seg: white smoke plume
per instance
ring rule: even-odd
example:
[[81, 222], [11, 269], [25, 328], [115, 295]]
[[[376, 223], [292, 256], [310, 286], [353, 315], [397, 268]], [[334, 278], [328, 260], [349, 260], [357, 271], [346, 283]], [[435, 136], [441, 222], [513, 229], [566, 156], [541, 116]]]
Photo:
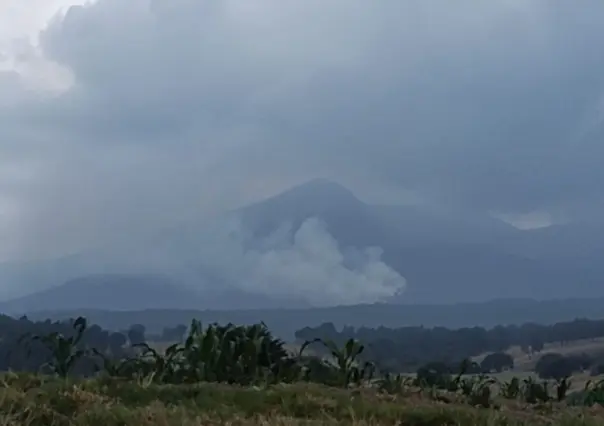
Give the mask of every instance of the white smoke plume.
[[[406, 279], [381, 260], [382, 250], [376, 247], [368, 247], [361, 249], [340, 246], [320, 219], [308, 218], [297, 229], [286, 223], [264, 238], [257, 238], [236, 219], [224, 218], [198, 228], [164, 233], [144, 241], [137, 238], [129, 243], [84, 253], [71, 259], [52, 261], [26, 275], [21, 274], [23, 268], [17, 267], [18, 274], [7, 278], [6, 282], [28, 282], [30, 287], [5, 288], [5, 298], [16, 297], [81, 276], [106, 273], [159, 274], [173, 279], [204, 294], [224, 294], [220, 299], [223, 306], [240, 306], [257, 307], [254, 301], [239, 300], [244, 294], [259, 296], [272, 306], [330, 306], [380, 302], [403, 291], [406, 285]], [[22, 265], [28, 271], [29, 265]]]
[[290, 226], [284, 225], [262, 241], [255, 241], [236, 220], [227, 227], [218, 226], [198, 238], [203, 242], [188, 263], [200, 265], [199, 269], [220, 280], [225, 285], [240, 289], [249, 293], [267, 295], [277, 299], [299, 300], [315, 306], [343, 305], [380, 302], [403, 291], [407, 281], [397, 272], [381, 260], [382, 250], [373, 246], [361, 250], [352, 248], [342, 249], [320, 220], [315, 218], [308, 218], [296, 231]]

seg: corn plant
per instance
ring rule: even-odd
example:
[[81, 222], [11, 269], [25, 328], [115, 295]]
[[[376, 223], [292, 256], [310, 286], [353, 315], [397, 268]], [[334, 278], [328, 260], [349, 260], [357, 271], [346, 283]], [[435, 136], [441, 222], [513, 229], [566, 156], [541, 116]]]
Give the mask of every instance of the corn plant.
[[364, 380], [371, 380], [375, 369], [372, 363], [366, 362], [363, 366], [359, 368], [358, 361], [359, 356], [361, 355], [365, 348], [358, 340], [350, 338], [340, 349], [334, 341], [318, 338], [311, 341], [305, 342], [301, 349], [300, 354], [309, 345], [315, 343], [321, 343], [330, 353], [337, 370], [338, 380], [338, 384], [343, 387], [347, 387], [352, 383], [360, 384]]
[[461, 379], [458, 381], [453, 381], [455, 388], [455, 390], [459, 390], [466, 397], [471, 395], [476, 385], [476, 378], [463, 378], [465, 379]]
[[484, 408], [490, 408], [492, 401], [491, 394], [492, 396], [491, 385], [495, 382], [492, 378], [484, 381], [479, 381], [475, 384], [470, 393], [467, 397], [469, 404], [473, 406], [478, 406]]
[[463, 394], [467, 396], [471, 393], [474, 386], [475, 378], [463, 378], [473, 363], [470, 359], [465, 359], [460, 363], [458, 375], [453, 379], [448, 375], [443, 375], [441, 385], [449, 391], [454, 392], [461, 390]]
[[139, 375], [154, 374], [154, 381], [175, 383], [218, 382], [245, 384], [298, 380], [300, 369], [295, 359], [291, 357], [285, 349], [283, 340], [273, 338], [264, 324], [258, 324], [251, 326], [235, 326], [231, 324], [224, 326], [213, 324], [204, 329], [199, 321], [193, 320], [188, 335], [183, 344], [173, 344], [162, 354], [145, 344], [136, 345], [144, 350], [138, 357], [135, 365], [139, 370]]
[[367, 361], [363, 363], [362, 367], [354, 366], [351, 372], [351, 382], [358, 386], [360, 386], [364, 381], [369, 383], [372, 381], [375, 374], [376, 368], [374, 363]]
[[521, 388], [520, 381], [517, 377], [513, 377], [509, 382], [500, 383], [500, 393], [504, 398], [509, 399], [517, 399], [521, 393]]
[[378, 388], [380, 392], [391, 394], [401, 394], [406, 389], [412, 386], [413, 382], [413, 378], [399, 374], [394, 375], [390, 373], [386, 373], [382, 378], [378, 380]]
[[178, 358], [182, 351], [178, 344], [174, 344], [167, 348], [163, 355], [146, 343], [133, 344], [133, 347], [144, 349], [142, 353], [135, 362], [135, 370], [138, 370], [139, 374], [148, 378], [152, 381], [163, 382], [171, 381], [176, 375], [179, 368]]
[[85, 331], [87, 327], [87, 322], [85, 318], [79, 317], [74, 321], [73, 325], [74, 335], [67, 337], [58, 332], [54, 332], [47, 335], [36, 335], [26, 334], [20, 340], [28, 339], [32, 342], [41, 342], [51, 354], [51, 359], [41, 367], [47, 367], [55, 374], [61, 377], [67, 377], [77, 362], [84, 357], [90, 352], [78, 347]]
[[556, 380], [556, 392], [557, 400], [560, 402], [564, 400], [572, 384], [572, 380], [571, 380], [567, 377], [564, 378]]
[[551, 400], [549, 393], [549, 387], [546, 381], [539, 383], [531, 377], [524, 380], [523, 395], [526, 402], [529, 403], [534, 404], [538, 402], [547, 402]]
[[[577, 394], [579, 400], [575, 402], [579, 405], [592, 406], [596, 404], [604, 405], [604, 380], [596, 381], [589, 380], [585, 385], [583, 391]], [[576, 395], [572, 394], [569, 398]]]
[[135, 374], [140, 369], [136, 366], [138, 362], [138, 358], [130, 358], [114, 359], [99, 351], [93, 348], [92, 350], [93, 354], [101, 360], [101, 366], [96, 368], [108, 376], [113, 377], [133, 378]]

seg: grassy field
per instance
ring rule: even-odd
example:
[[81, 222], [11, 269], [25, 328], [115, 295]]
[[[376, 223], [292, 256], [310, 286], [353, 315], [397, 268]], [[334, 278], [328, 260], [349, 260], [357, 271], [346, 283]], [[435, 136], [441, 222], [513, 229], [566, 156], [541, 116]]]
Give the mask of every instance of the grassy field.
[[604, 425], [604, 412], [600, 409], [578, 409], [553, 403], [540, 406], [529, 406], [516, 402], [501, 402], [501, 407], [489, 409], [474, 408], [456, 400], [454, 396], [435, 397], [413, 393], [402, 395], [380, 395], [373, 389], [344, 390], [309, 384], [277, 385], [268, 388], [242, 387], [212, 384], [188, 385], [158, 385], [111, 379], [76, 381], [31, 375], [6, 374], [0, 378], [0, 425], [9, 426], [25, 425], [38, 426], [106, 426], [129, 425], [143, 426], [248, 425], [408, 425], [426, 426], [457, 425], [469, 426], [474, 425], [561, 425]]
[[[0, 387], [0, 425], [157, 425], [256, 424], [298, 425], [302, 424], [407, 425], [604, 425], [604, 409], [598, 403], [604, 402], [604, 385], [595, 382], [583, 391], [587, 376], [574, 376], [572, 388], [566, 380], [556, 384], [524, 379], [533, 374], [525, 370], [527, 363], [516, 358], [521, 367], [493, 378], [478, 376], [458, 378], [427, 376], [417, 380], [396, 376], [372, 377], [355, 359], [363, 345], [352, 340], [339, 349], [331, 342], [323, 342], [334, 354], [337, 364], [318, 361], [310, 363], [287, 354], [298, 349], [273, 339], [261, 326], [239, 327], [210, 327], [207, 331], [195, 323], [185, 344], [164, 354], [151, 350], [136, 355], [119, 370], [106, 365], [104, 375], [115, 377], [76, 382], [35, 376], [5, 376]], [[563, 349], [570, 351], [596, 350], [601, 342], [587, 342]], [[240, 387], [206, 383], [262, 383], [260, 387]], [[302, 382], [267, 386], [268, 383], [295, 382], [303, 379], [336, 387]], [[53, 350], [56, 366], [62, 365], [63, 354]], [[557, 348], [546, 348], [539, 356]], [[165, 347], [155, 346], [162, 352]], [[583, 406], [574, 407], [565, 403]]]

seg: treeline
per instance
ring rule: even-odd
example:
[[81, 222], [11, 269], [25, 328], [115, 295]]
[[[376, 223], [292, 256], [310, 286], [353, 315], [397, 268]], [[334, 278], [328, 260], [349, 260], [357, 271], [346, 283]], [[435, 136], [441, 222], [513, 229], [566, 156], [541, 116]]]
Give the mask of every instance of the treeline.
[[[0, 315], [0, 371], [30, 371], [37, 372], [43, 370], [53, 355], [53, 348], [47, 344], [49, 337], [64, 336], [71, 339], [74, 335], [74, 320], [60, 322], [48, 320], [44, 321], [31, 321], [25, 317], [18, 319], [4, 315]], [[84, 330], [77, 344], [78, 348], [92, 347], [100, 353], [109, 355], [117, 359], [127, 356], [129, 342], [128, 333], [114, 332], [102, 329], [99, 325], [91, 325]], [[87, 375], [94, 373], [95, 367], [91, 360], [82, 359], [74, 367], [74, 374]]]
[[562, 322], [551, 325], [532, 324], [500, 326], [489, 329], [478, 327], [455, 329], [440, 327], [431, 328], [419, 327], [388, 328], [384, 327], [372, 328], [362, 328], [345, 327], [341, 330], [337, 330], [333, 323], [326, 323], [314, 328], [306, 327], [296, 332], [296, 338], [300, 341], [307, 341], [317, 338], [328, 339], [340, 344], [352, 338], [361, 341], [366, 345], [365, 358], [374, 362], [383, 369], [395, 372], [412, 372], [429, 362], [439, 362], [451, 365], [457, 365], [462, 361], [485, 353], [502, 352], [513, 346], [519, 346], [527, 354], [539, 353], [547, 343], [557, 343], [563, 346], [577, 340], [592, 339], [604, 337], [604, 320], [577, 319], [569, 322]]
[[[568, 344], [579, 339], [592, 339], [604, 337], [604, 321], [578, 320], [550, 325], [527, 324], [520, 326], [500, 326], [490, 329], [476, 327], [453, 330], [445, 328], [404, 327], [395, 329], [380, 327], [375, 329], [346, 327], [338, 331], [333, 324], [327, 323], [315, 328], [305, 328], [297, 332], [296, 336], [301, 342], [310, 341], [319, 338], [341, 347], [351, 340], [362, 342], [364, 349], [358, 361], [373, 363], [380, 372], [414, 372], [430, 363], [445, 364], [450, 372], [455, 372], [461, 362], [485, 353], [491, 353], [478, 364], [472, 364], [472, 373], [489, 373], [513, 368], [513, 360], [503, 352], [513, 346], [520, 346], [528, 354], [540, 353], [546, 343]], [[63, 336], [66, 340], [75, 336], [74, 320], [61, 322], [43, 321], [32, 321], [24, 317], [17, 319], [7, 316], [0, 316], [0, 370], [37, 371], [49, 361], [55, 348], [39, 336]], [[94, 356], [81, 357], [73, 369], [74, 374], [89, 375], [94, 373], [103, 359], [121, 360], [132, 356], [136, 352], [135, 347], [148, 342], [184, 343], [191, 328], [183, 325], [167, 327], [159, 335], [147, 335], [144, 325], [134, 324], [129, 329], [118, 332], [107, 331], [96, 325], [87, 326], [74, 346], [79, 349], [94, 348]], [[542, 361], [538, 372], [543, 377], [567, 376], [569, 372], [590, 370], [600, 375], [604, 370], [601, 357], [581, 355], [573, 357], [554, 358], [550, 356]], [[320, 344], [309, 348], [325, 351], [325, 346]], [[552, 368], [549, 361], [555, 361]]]
[[[67, 339], [75, 336], [74, 320], [60, 321], [31, 321], [25, 316], [18, 319], [4, 315], [0, 315], [0, 371], [38, 371], [45, 365], [52, 356], [53, 349], [44, 338], [50, 336], [63, 336]], [[87, 360], [92, 357], [82, 357], [74, 367], [73, 373], [80, 375], [89, 375], [94, 373], [97, 368], [99, 356], [105, 356], [117, 360], [130, 356], [133, 352], [132, 347], [147, 342], [182, 342], [188, 329], [186, 325], [179, 325], [172, 327], [166, 327], [160, 335], [148, 334], [144, 326], [139, 324], [134, 324], [127, 329], [117, 332], [106, 330], [97, 325], [87, 325], [77, 343], [78, 348], [93, 348], [98, 355], [94, 357], [97, 361]]]
[[194, 320], [184, 330], [187, 334], [181, 336], [182, 326], [167, 329], [167, 334], [181, 337], [181, 342], [172, 343], [164, 350], [156, 350], [150, 343], [145, 342], [145, 328], [136, 324], [123, 332], [109, 332], [96, 325], [90, 326], [84, 317], [62, 322], [41, 321], [33, 322], [24, 317], [17, 319], [0, 315], [0, 371], [32, 372], [65, 377], [91, 377], [96, 376], [173, 384], [215, 382], [245, 385], [259, 383], [270, 384], [303, 380], [338, 386], [370, 381], [375, 371], [372, 363], [358, 364], [355, 360], [364, 347], [359, 342], [351, 341], [340, 349], [327, 342], [323, 343], [340, 362], [334, 364], [312, 355], [305, 355], [301, 349], [297, 354], [287, 350], [284, 341], [273, 336], [264, 323], [251, 325], [209, 324], [202, 326], [201, 322]]

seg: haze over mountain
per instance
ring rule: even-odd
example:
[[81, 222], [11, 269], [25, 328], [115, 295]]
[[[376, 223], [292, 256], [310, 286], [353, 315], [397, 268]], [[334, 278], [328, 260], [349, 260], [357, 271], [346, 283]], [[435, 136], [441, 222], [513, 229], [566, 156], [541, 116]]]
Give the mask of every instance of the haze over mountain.
[[[42, 299], [68, 307], [89, 304], [84, 291], [54, 298], [75, 282], [94, 289], [141, 284], [141, 275], [182, 287], [184, 293], [169, 303], [203, 294], [200, 307], [293, 307], [391, 303], [476, 301], [507, 297], [595, 297], [603, 294], [604, 196], [602, 191], [604, 147], [604, 54], [597, 40], [604, 40], [604, 2], [588, 0], [580, 9], [570, 2], [498, 0], [479, 3], [467, 0], [438, 4], [422, 1], [370, 2], [362, 0], [283, 2], [200, 1], [31, 0], [38, 5], [25, 8], [22, 1], [6, 0], [10, 6], [0, 17], [0, 299], [14, 299], [72, 282], [67, 287], [17, 302], [20, 307], [40, 307]], [[124, 299], [120, 307], [154, 305], [150, 289], [144, 300]], [[168, 297], [160, 285], [156, 299]]]
[[[571, 238], [581, 238], [588, 225], [564, 224], [549, 228], [521, 231], [502, 221], [487, 215], [479, 216], [457, 211], [435, 210], [420, 206], [373, 206], [362, 203], [347, 190], [333, 183], [317, 180], [243, 210], [244, 223], [265, 233], [273, 231], [286, 217], [293, 221], [296, 226], [308, 217], [320, 217], [327, 225], [327, 229], [342, 246], [365, 247], [380, 247], [383, 251], [382, 259], [407, 279], [407, 288], [396, 299], [400, 301], [428, 303], [475, 301], [509, 297], [532, 298], [563, 298], [578, 295], [604, 295], [604, 287], [598, 284], [604, 282], [604, 270], [594, 256], [588, 268], [589, 257], [572, 255], [577, 249]], [[598, 227], [591, 226], [591, 240], [604, 241], [604, 235]]]
[[[572, 297], [577, 295], [604, 296], [604, 291], [597, 285], [604, 277], [604, 268], [584, 257], [577, 258], [571, 254], [575, 248], [568, 244], [575, 228], [584, 232], [584, 226], [558, 225], [549, 232], [545, 229], [521, 231], [498, 219], [488, 216], [467, 218], [460, 212], [436, 212], [425, 206], [375, 206], [362, 202], [349, 190], [333, 181], [317, 179], [231, 213], [204, 226], [197, 224], [163, 233], [155, 239], [152, 247], [111, 248], [112, 255], [99, 251], [57, 261], [54, 267], [43, 264], [40, 269], [56, 273], [55, 283], [30, 264], [30, 277], [40, 276], [39, 287], [61, 284], [62, 280], [70, 280], [67, 284], [0, 305], [7, 312], [27, 312], [45, 310], [103, 309], [136, 310], [155, 308], [209, 309], [292, 308], [381, 302], [398, 303], [452, 303], [485, 301], [500, 298], [524, 298], [543, 299]], [[121, 275], [88, 275], [129, 270]], [[565, 256], [560, 247], [569, 247]], [[559, 247], [553, 255], [551, 245]]]

